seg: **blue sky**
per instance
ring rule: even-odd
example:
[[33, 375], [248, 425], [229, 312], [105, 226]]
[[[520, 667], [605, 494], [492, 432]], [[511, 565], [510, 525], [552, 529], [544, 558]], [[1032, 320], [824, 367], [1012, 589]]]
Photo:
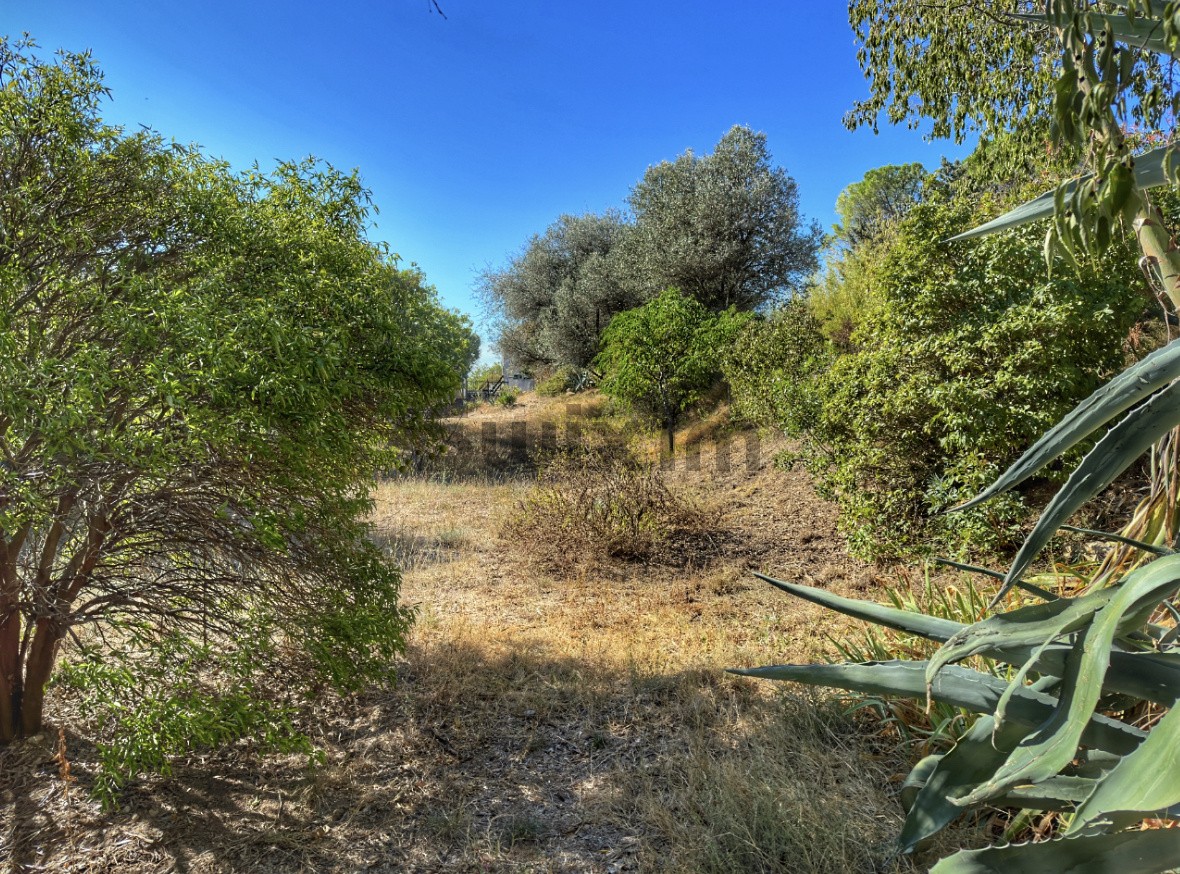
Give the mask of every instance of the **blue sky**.
[[114, 94], [105, 116], [115, 124], [144, 124], [241, 167], [315, 155], [345, 169], [358, 167], [380, 210], [373, 236], [422, 268], [447, 305], [479, 317], [472, 291], [479, 270], [502, 263], [559, 215], [619, 207], [646, 167], [691, 149], [706, 153], [734, 123], [765, 131], [774, 160], [797, 179], [803, 213], [829, 227], [839, 191], [875, 165], [919, 161], [933, 168], [943, 154], [959, 157], [965, 150], [905, 129], [847, 132], [840, 119], [852, 102], [867, 93], [843, 4], [745, 0], [740, 4], [684, 0], [678, 3], [440, 0], [446, 19], [432, 12], [429, 0], [306, 2], [197, 0], [187, 3], [74, 0], [0, 0], [0, 33], [30, 32], [44, 49], [92, 49]]

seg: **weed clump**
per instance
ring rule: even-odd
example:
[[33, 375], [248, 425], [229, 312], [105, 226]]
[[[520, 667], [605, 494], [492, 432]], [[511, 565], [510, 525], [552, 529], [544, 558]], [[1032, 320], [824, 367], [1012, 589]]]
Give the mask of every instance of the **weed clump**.
[[560, 569], [603, 561], [645, 562], [680, 566], [705, 564], [720, 544], [719, 515], [691, 497], [671, 489], [659, 467], [641, 463], [625, 447], [607, 444], [590, 448], [564, 450], [553, 455], [542, 467], [537, 483], [521, 501], [506, 522], [503, 534], [521, 545], [526, 552], [551, 568]]

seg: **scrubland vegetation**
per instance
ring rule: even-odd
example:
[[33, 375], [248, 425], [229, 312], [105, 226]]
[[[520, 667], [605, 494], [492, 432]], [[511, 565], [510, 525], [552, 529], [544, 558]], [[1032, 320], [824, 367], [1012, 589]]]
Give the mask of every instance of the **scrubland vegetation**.
[[[937, 135], [983, 134], [971, 157], [929, 172], [917, 165], [879, 167], [845, 189], [829, 236], [799, 215], [795, 180], [774, 164], [763, 135], [735, 126], [712, 151], [649, 167], [616, 213], [561, 217], [480, 282], [508, 362], [538, 377], [538, 389], [459, 411], [451, 404], [463, 376], [492, 387], [503, 366], [472, 373], [479, 345], [468, 320], [441, 307], [425, 278], [367, 239], [369, 207], [360, 179], [312, 161], [241, 174], [196, 152], [103, 125], [101, 77], [85, 55], [39, 60], [31, 43], [4, 41], [0, 58], [0, 290], [5, 296], [0, 380], [0, 744], [3, 849], [14, 870], [220, 870], [887, 871], [1165, 871], [1180, 868], [1177, 626], [1180, 351], [1172, 344], [1180, 286], [1172, 124], [1180, 106], [1164, 67], [1178, 56], [1177, 2], [965, 4], [955, 25], [914, 0], [849, 3], [871, 92], [847, 122], [930, 120]], [[982, 58], [982, 75], [958, 83], [965, 61]]]

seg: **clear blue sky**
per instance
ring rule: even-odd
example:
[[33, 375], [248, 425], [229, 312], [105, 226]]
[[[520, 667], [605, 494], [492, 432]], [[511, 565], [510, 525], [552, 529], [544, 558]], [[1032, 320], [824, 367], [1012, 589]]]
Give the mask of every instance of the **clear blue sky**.
[[769, 0], [682, 0], [678, 3], [440, 0], [446, 19], [432, 12], [429, 0], [283, 0], [194, 0], [188, 3], [107, 0], [0, 0], [0, 33], [30, 32], [44, 49], [92, 50], [114, 95], [105, 117], [123, 125], [144, 124], [241, 167], [314, 154], [344, 169], [359, 168], [380, 210], [373, 236], [421, 266], [448, 306], [479, 316], [471, 292], [479, 269], [501, 264], [560, 214], [619, 208], [647, 166], [691, 149], [706, 153], [734, 123], [765, 131], [774, 160], [797, 179], [803, 213], [829, 227], [839, 191], [875, 165], [915, 161], [936, 167], [941, 155], [965, 154], [948, 142], [926, 143], [919, 132], [897, 129], [846, 131], [841, 115], [866, 89], [842, 2], [803, 4]]

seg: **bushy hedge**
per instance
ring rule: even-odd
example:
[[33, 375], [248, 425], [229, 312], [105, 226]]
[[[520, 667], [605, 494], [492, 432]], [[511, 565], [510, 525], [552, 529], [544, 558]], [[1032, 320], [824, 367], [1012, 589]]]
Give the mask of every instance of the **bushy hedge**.
[[804, 438], [802, 453], [822, 493], [840, 503], [842, 528], [854, 552], [873, 559], [921, 550], [932, 543], [946, 552], [1000, 549], [1013, 541], [1026, 514], [1020, 495], [1009, 495], [973, 512], [946, 517], [937, 513], [973, 495], [1078, 401], [1125, 363], [1124, 339], [1149, 302], [1132, 258], [1125, 249], [1100, 262], [1080, 266], [1055, 263], [1050, 274], [1043, 256], [1043, 228], [1034, 227], [973, 242], [947, 242], [949, 237], [1001, 211], [999, 199], [981, 195], [960, 180], [934, 177], [923, 200], [890, 232], [837, 259], [820, 296], [825, 303], [852, 287], [871, 302], [846, 338], [828, 333], [826, 354], [817, 334], [830, 327], [793, 306], [749, 330], [728, 369], [738, 410], [755, 421], [770, 422]]

